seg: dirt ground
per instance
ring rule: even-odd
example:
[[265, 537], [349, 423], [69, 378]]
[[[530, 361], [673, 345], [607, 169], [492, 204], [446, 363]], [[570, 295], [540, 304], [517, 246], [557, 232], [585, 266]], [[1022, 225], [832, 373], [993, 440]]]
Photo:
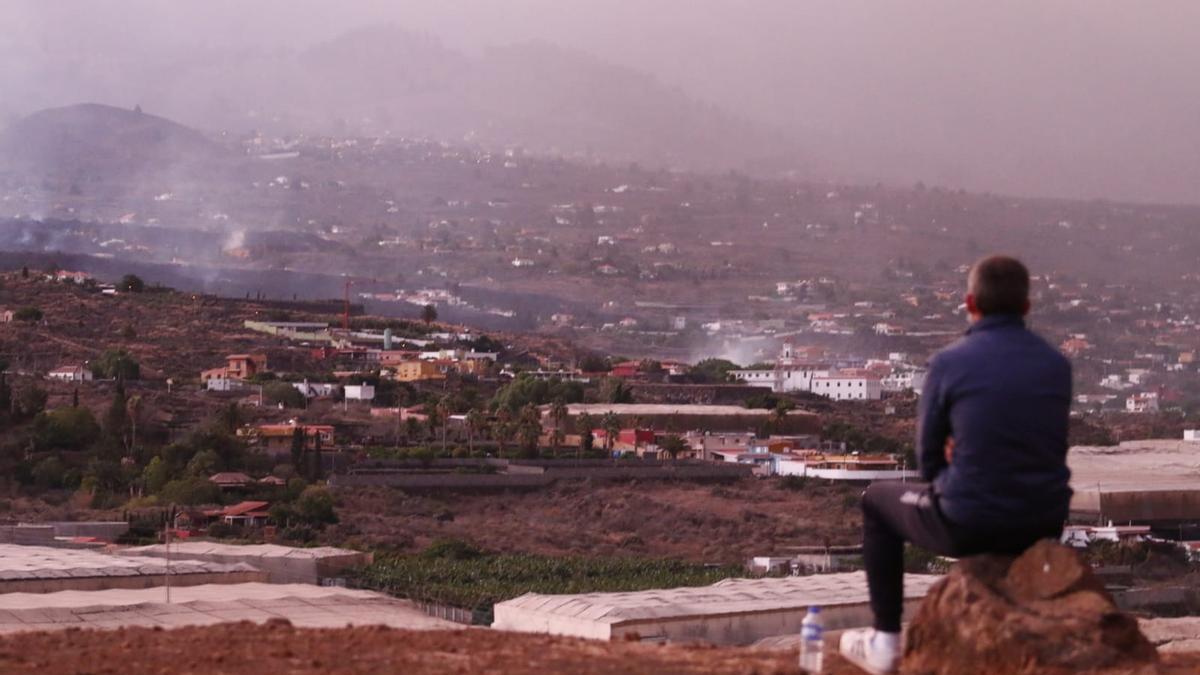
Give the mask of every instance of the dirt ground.
[[[297, 629], [284, 621], [258, 625], [246, 623], [178, 629], [167, 631], [143, 628], [86, 631], [78, 630], [0, 636], [0, 671], [11, 675], [104, 674], [134, 675], [142, 673], [258, 675], [265, 673], [589, 673], [696, 673], [719, 674], [748, 673], [798, 673], [796, 653], [626, 642], [611, 643], [483, 630], [417, 632], [375, 627], [313, 630]], [[1194, 672], [1200, 667], [1200, 654], [1166, 656], [1159, 673], [1173, 675]], [[825, 671], [833, 675], [852, 675], [860, 672], [830, 653]]]
[[283, 623], [260, 626], [245, 623], [164, 631], [137, 629], [43, 633], [0, 638], [0, 671], [11, 674], [104, 673], [218, 673], [256, 675], [267, 673], [598, 673], [659, 672], [696, 673], [777, 673], [796, 672], [791, 655], [741, 650], [648, 645], [636, 643], [608, 643], [476, 630], [441, 632], [409, 632], [376, 627], [329, 630], [300, 630]]
[[342, 524], [328, 532], [331, 543], [356, 544], [417, 551], [436, 538], [453, 538], [469, 541], [487, 550], [558, 555], [673, 557], [698, 562], [738, 563], [750, 556], [783, 552], [790, 546], [858, 543], [862, 531], [858, 500], [861, 488], [810, 484], [797, 491], [781, 488], [779, 482], [749, 479], [729, 484], [700, 484], [645, 482], [611, 484], [582, 482], [562, 484], [547, 490], [524, 493], [430, 495], [379, 489], [338, 492], [338, 511]]

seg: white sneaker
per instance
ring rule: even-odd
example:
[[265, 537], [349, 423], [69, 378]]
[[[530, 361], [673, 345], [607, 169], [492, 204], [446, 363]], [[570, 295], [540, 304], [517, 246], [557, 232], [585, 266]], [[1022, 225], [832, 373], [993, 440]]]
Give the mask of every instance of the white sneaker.
[[901, 656], [898, 636], [879, 633], [872, 629], [853, 629], [844, 631], [840, 638], [839, 652], [845, 659], [861, 669], [873, 675], [889, 675], [897, 672]]

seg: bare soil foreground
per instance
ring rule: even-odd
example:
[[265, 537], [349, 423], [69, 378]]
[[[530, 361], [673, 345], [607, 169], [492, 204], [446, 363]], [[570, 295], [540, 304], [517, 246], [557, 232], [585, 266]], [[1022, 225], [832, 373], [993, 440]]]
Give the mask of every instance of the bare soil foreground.
[[343, 524], [329, 532], [330, 543], [355, 544], [416, 551], [438, 538], [464, 539], [490, 551], [561, 555], [670, 557], [699, 562], [737, 563], [752, 555], [767, 555], [788, 546], [856, 544], [861, 538], [859, 500], [862, 488], [810, 484], [799, 490], [783, 489], [777, 481], [749, 479], [730, 484], [708, 485], [672, 483], [564, 484], [548, 490], [527, 493], [422, 495], [384, 489], [339, 492], [339, 514]]
[[[0, 671], [9, 674], [109, 673], [124, 675], [143, 673], [258, 675], [265, 673], [588, 673], [798, 673], [795, 652], [634, 643], [609, 643], [482, 630], [419, 632], [376, 627], [317, 630], [297, 629], [282, 621], [260, 625], [244, 623], [163, 631], [143, 628], [83, 631], [77, 630], [0, 637]], [[1196, 672], [1200, 667], [1200, 654], [1167, 655], [1159, 672], [1170, 675]], [[860, 672], [829, 653], [826, 671], [835, 675], [849, 675]]]

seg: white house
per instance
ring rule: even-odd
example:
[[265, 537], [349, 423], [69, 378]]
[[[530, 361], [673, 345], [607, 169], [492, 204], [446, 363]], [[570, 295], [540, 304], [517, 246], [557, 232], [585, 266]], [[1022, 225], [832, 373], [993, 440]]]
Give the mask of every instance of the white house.
[[1147, 413], [1159, 411], [1159, 397], [1157, 392], [1145, 392], [1129, 396], [1126, 400], [1126, 411], [1132, 413]]
[[1076, 548], [1085, 548], [1091, 543], [1097, 541], [1107, 541], [1116, 543], [1130, 541], [1145, 541], [1152, 536], [1151, 527], [1130, 525], [1123, 526], [1115, 525], [1110, 521], [1106, 526], [1093, 526], [1071, 525], [1066, 526], [1060, 539], [1061, 543]]
[[73, 365], [71, 366], [62, 366], [51, 371], [47, 374], [47, 378], [49, 379], [67, 382], [81, 382], [93, 380], [93, 373], [83, 365]]
[[319, 398], [326, 398], [334, 396], [338, 389], [339, 385], [335, 383], [311, 383], [307, 381], [302, 382], [292, 383], [294, 387], [308, 399]]
[[796, 476], [827, 480], [859, 482], [919, 480], [920, 475], [918, 471], [902, 466], [896, 459], [885, 456], [866, 456], [854, 454], [850, 455], [819, 455], [807, 457], [775, 456], [771, 473], [782, 476]]
[[209, 378], [205, 383], [206, 391], [227, 392], [236, 391], [242, 389], [245, 385], [245, 381], [229, 378], [215, 378]]
[[725, 452], [736, 455], [750, 452], [750, 446], [755, 437], [754, 433], [746, 432], [712, 433], [708, 432], [688, 432], [683, 438], [698, 458], [706, 460], [716, 460], [717, 453]]
[[920, 393], [927, 375], [926, 371], [922, 369], [909, 369], [903, 370], [897, 369], [880, 380], [883, 391], [888, 392], [899, 392], [911, 390]]
[[1183, 440], [1188, 441], [1200, 441], [1200, 429], [1186, 429], [1183, 433]]
[[375, 386], [363, 383], [359, 385], [348, 385], [344, 387], [344, 397], [346, 400], [371, 401], [375, 398]]
[[813, 378], [811, 392], [835, 400], [878, 400], [882, 398], [883, 389], [880, 379], [868, 376], [832, 374]]

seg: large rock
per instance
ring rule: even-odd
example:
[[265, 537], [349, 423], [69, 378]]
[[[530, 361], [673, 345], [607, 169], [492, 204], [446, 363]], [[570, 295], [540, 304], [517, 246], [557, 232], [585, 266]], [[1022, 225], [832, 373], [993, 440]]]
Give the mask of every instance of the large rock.
[[1077, 553], [1048, 539], [1035, 545], [1017, 558], [987, 555], [963, 559], [945, 578], [932, 588], [909, 626], [902, 672], [909, 674], [1012, 673], [1071, 672], [1112, 670], [1129, 672], [1152, 671], [1158, 655], [1132, 616], [1122, 613]]

